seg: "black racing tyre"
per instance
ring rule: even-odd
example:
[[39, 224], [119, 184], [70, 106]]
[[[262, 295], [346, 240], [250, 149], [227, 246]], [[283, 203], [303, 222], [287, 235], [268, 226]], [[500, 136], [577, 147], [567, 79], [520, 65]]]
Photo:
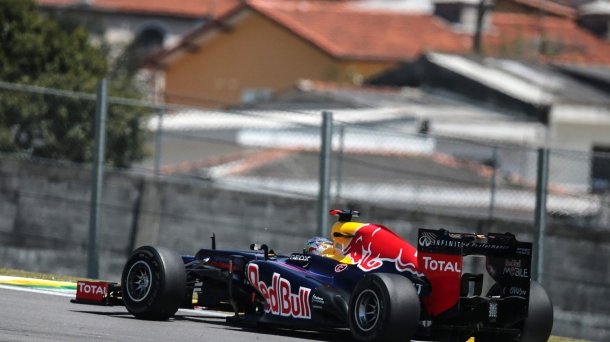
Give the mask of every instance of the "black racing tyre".
[[[543, 287], [533, 279], [530, 283], [530, 292], [528, 312], [528, 317], [517, 325], [520, 327], [522, 332], [519, 340], [522, 342], [544, 342], [548, 341], [552, 330], [554, 317], [553, 308], [551, 301]], [[497, 296], [501, 295], [501, 289], [500, 285], [496, 283], [490, 289], [487, 296]]]
[[494, 283], [494, 285], [492, 285], [488, 291], [487, 296], [487, 297], [496, 296], [500, 296], [502, 291], [500, 290], [502, 290], [499, 284], [498, 283]]
[[410, 341], [414, 335], [419, 324], [420, 312], [420, 299], [412, 282], [406, 277], [396, 274], [377, 273], [367, 275], [358, 282], [350, 298], [348, 315], [350, 329], [353, 336], [357, 341], [375, 342], [380, 341], [388, 342], [401, 341]]
[[553, 307], [551, 301], [543, 287], [538, 283], [534, 281], [531, 281], [530, 286], [530, 291], [528, 315], [527, 319], [523, 323], [523, 327], [520, 341], [525, 342], [544, 342], [548, 341], [552, 330], [554, 317]]
[[168, 248], [155, 246], [143, 246], [133, 252], [124, 266], [121, 279], [121, 291], [124, 304], [128, 311], [139, 319], [156, 320], [167, 320], [175, 314], [184, 300], [186, 292], [186, 270], [181, 256], [176, 252]]

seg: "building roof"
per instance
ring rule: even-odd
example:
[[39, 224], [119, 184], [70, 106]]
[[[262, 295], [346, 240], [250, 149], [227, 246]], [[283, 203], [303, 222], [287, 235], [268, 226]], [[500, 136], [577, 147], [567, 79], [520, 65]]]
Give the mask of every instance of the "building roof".
[[187, 48], [201, 43], [203, 37], [214, 32], [226, 21], [231, 20], [240, 13], [247, 11], [258, 13], [284, 27], [335, 58], [344, 60], [387, 61], [400, 61], [412, 59], [429, 50], [457, 53], [467, 52], [470, 44], [464, 37], [454, 32], [441, 20], [429, 14], [398, 11], [376, 10], [349, 2], [246, 0], [241, 8], [230, 13], [184, 37], [180, 43], [151, 57], [148, 64], [163, 64], [166, 58]]
[[553, 1], [545, 0], [510, 0], [518, 4], [537, 9], [547, 13], [569, 18], [574, 19], [577, 15], [577, 11], [573, 8], [563, 4], [558, 3]]
[[541, 106], [553, 104], [565, 104], [606, 107], [610, 105], [610, 96], [606, 93], [586, 84], [565, 75], [551, 66], [537, 63], [503, 59], [487, 58], [481, 61], [456, 55], [428, 54], [428, 59], [435, 64], [469, 78], [488, 87], [508, 95], [513, 98]]
[[[410, 87], [389, 87], [348, 85], [309, 80], [300, 80], [294, 88], [278, 94], [271, 100], [250, 105], [250, 108], [269, 110], [312, 111], [330, 110], [336, 115], [351, 112], [351, 116], [355, 119], [354, 113], [366, 113], [371, 119], [365, 124], [369, 126], [391, 127], [407, 132], [416, 133], [421, 129], [420, 124], [425, 121], [431, 135], [483, 141], [493, 141], [511, 144], [538, 144], [544, 130], [543, 125], [525, 117], [519, 117], [480, 105], [463, 97], [436, 90]], [[353, 123], [349, 116], [344, 117], [336, 116], [335, 121]]]
[[98, 11], [126, 12], [130, 13], [163, 15], [183, 17], [200, 17], [202, 18], [210, 16], [218, 17], [223, 15], [240, 4], [241, 0], [182, 0], [178, 1], [156, 0], [91, 0], [87, 1], [79, 0], [36, 0], [37, 4], [44, 7], [76, 7]]
[[606, 1], [595, 1], [584, 5], [579, 8], [579, 13], [581, 16], [590, 15], [610, 15], [610, 3]]
[[[483, 46], [486, 54], [494, 56], [502, 56], [512, 58], [521, 58], [561, 64], [571, 64], [610, 65], [610, 43], [598, 37], [589, 31], [579, 26], [572, 19], [547, 16], [542, 17], [525, 14], [495, 13], [492, 16], [493, 31], [484, 36]], [[539, 43], [542, 37], [542, 47], [543, 53], [540, 53], [541, 47]]]
[[570, 75], [575, 76], [580, 79], [590, 80], [598, 84], [603, 83], [610, 87], [610, 67], [598, 66], [590, 66], [568, 65], [561, 65], [563, 66], [558, 66], [560, 70], [568, 72]]

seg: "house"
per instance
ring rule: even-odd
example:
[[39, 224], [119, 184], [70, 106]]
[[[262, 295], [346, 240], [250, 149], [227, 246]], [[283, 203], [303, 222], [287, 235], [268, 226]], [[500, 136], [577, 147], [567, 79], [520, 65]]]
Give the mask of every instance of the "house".
[[[227, 107], [242, 103], [268, 98], [274, 93], [290, 88], [298, 79], [308, 79], [356, 83], [394, 67], [402, 62], [415, 60], [422, 53], [430, 51], [463, 54], [470, 52], [477, 25], [478, 0], [445, 0], [419, 1], [419, 7], [412, 1], [367, 0], [359, 1], [293, 1], [247, 0], [226, 14], [188, 34], [176, 44], [150, 56], [145, 64], [148, 69], [162, 71], [165, 97], [167, 102], [206, 107]], [[536, 59], [542, 62], [567, 63], [610, 64], [610, 45], [586, 28], [579, 26], [577, 20], [579, 12], [573, 7], [547, 0], [497, 0], [485, 13], [482, 19], [482, 50], [487, 56]]]
[[[604, 37], [608, 36], [608, 18], [610, 18], [610, 7], [607, 2], [595, 2], [583, 6], [578, 10], [572, 7], [546, 0], [499, 0], [494, 2], [493, 6], [489, 5], [482, 18], [482, 54], [488, 56], [535, 60], [554, 63], [573, 63], [593, 65], [610, 65], [609, 53], [610, 45]], [[435, 14], [448, 22], [457, 31], [471, 36], [475, 31], [475, 23], [478, 10], [479, 0], [435, 0]]]
[[239, 0], [188, 0], [174, 1], [152, 0], [35, 0], [40, 11], [55, 17], [67, 18], [90, 29], [94, 36], [102, 37], [117, 49], [118, 54], [127, 45], [134, 41], [149, 53], [156, 49], [171, 45], [189, 32], [205, 23], [209, 18], [222, 15], [239, 4]]
[[595, 1], [579, 7], [579, 21], [582, 26], [586, 27], [601, 37], [606, 39], [610, 38], [610, 27], [609, 23], [610, 17], [610, 3], [606, 1]]
[[247, 0], [239, 7], [185, 36], [179, 43], [150, 57], [145, 65], [149, 68], [163, 70], [165, 74], [165, 97], [168, 102], [202, 106], [228, 106], [267, 97], [275, 92], [290, 88], [299, 79], [320, 79], [339, 82], [358, 83], [363, 79], [397, 65], [403, 61], [416, 58], [423, 52], [430, 50], [465, 54], [469, 48], [468, 39], [455, 32], [442, 20], [428, 13], [426, 9], [397, 10], [380, 6], [364, 6], [364, 2], [336, 1], [289, 1]]
[[[531, 61], [488, 58], [484, 59], [454, 55], [431, 53], [422, 57], [418, 62], [386, 74], [372, 81], [376, 85], [396, 86], [415, 84], [492, 110], [539, 123], [545, 128], [526, 144], [533, 146], [547, 146], [557, 151], [551, 158], [551, 181], [561, 183], [574, 190], [596, 192], [610, 190], [610, 167], [606, 167], [609, 158], [610, 136], [610, 94], [585, 81], [585, 75], [579, 79], [571, 76], [566, 70], [583, 73], [581, 68], [556, 67]], [[536, 170], [521, 170], [530, 179]], [[413, 77], [413, 68], [418, 70], [417, 79]], [[517, 165], [507, 165], [508, 169], [514, 169]], [[492, 134], [494, 129], [490, 127], [488, 131]], [[496, 126], [506, 126], [500, 123]]]

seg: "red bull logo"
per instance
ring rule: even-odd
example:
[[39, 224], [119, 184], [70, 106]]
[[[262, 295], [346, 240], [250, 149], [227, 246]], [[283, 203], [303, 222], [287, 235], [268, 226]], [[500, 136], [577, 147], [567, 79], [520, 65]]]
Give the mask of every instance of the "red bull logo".
[[401, 272], [409, 272], [418, 276], [424, 276], [419, 271], [417, 265], [417, 250], [386, 227], [381, 225], [371, 224], [365, 224], [355, 230], [353, 236], [345, 247], [343, 253], [345, 257], [349, 257], [361, 269], [367, 272], [381, 267], [385, 261], [394, 263], [397, 270]]
[[249, 264], [247, 274], [248, 280], [253, 287], [265, 298], [266, 303], [265, 312], [277, 315], [286, 316], [291, 316], [295, 318], [300, 318], [311, 319], [311, 312], [308, 300], [311, 288], [299, 287], [299, 294], [293, 294], [291, 290], [291, 285], [289, 281], [281, 277], [278, 273], [274, 273], [272, 277], [272, 283], [269, 287], [263, 281], [259, 281], [259, 272], [258, 265], [254, 264]]

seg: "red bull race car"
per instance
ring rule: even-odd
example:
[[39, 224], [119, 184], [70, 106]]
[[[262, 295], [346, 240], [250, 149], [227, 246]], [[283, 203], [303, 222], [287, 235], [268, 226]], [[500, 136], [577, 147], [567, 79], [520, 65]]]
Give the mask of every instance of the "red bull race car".
[[[530, 279], [532, 243], [517, 241], [511, 233], [485, 235], [454, 233], [443, 230], [420, 229], [416, 249], [382, 224], [352, 222], [359, 212], [350, 210], [331, 210], [331, 214], [339, 218], [332, 228], [333, 245], [318, 255], [308, 253], [276, 254], [265, 245], [252, 245], [250, 251], [217, 250], [213, 236], [211, 249], [201, 249], [193, 256], [184, 256], [164, 247], [146, 246], [136, 249], [126, 262], [120, 283], [78, 282], [76, 303], [123, 305], [137, 318], [149, 320], [167, 320], [180, 308], [204, 307], [208, 309], [230, 307], [234, 314], [229, 321], [298, 329], [349, 329], [355, 341], [465, 341], [474, 337], [476, 341], [548, 341], [553, 323], [553, 308], [544, 288]], [[495, 284], [483, 295], [483, 275], [462, 272], [463, 261], [466, 256], [484, 257], [487, 271]]]

